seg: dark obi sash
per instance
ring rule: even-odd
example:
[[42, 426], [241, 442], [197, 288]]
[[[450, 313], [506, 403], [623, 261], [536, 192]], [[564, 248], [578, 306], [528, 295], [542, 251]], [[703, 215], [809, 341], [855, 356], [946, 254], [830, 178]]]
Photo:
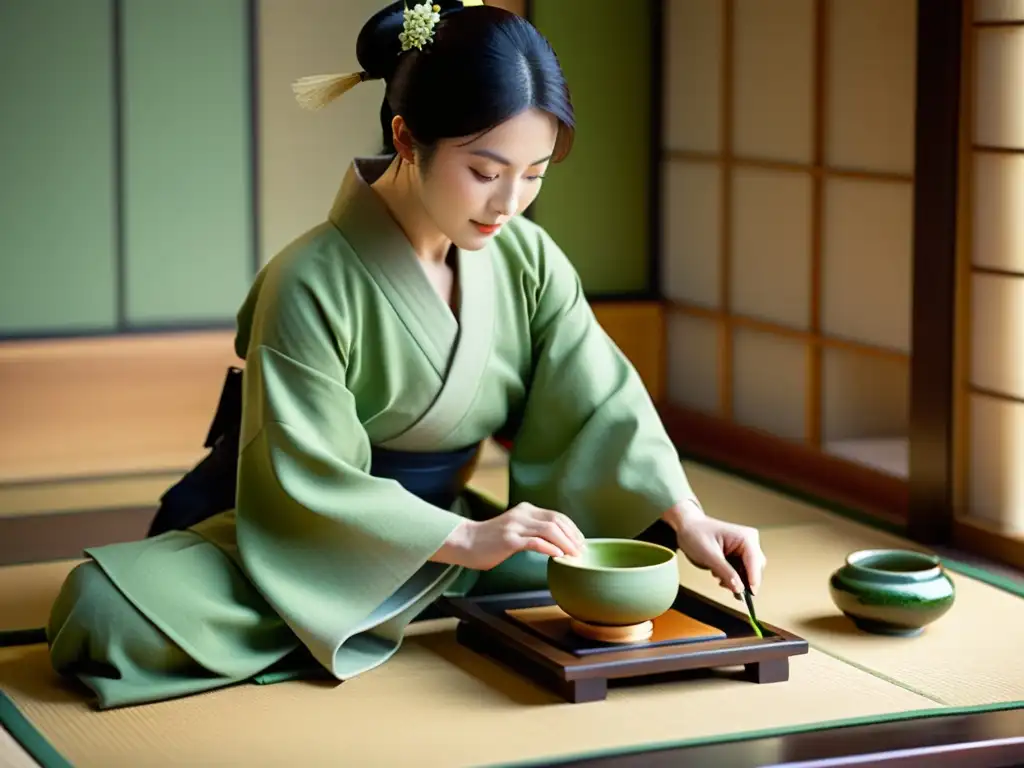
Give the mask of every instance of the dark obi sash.
[[[228, 372], [217, 410], [204, 446], [211, 449], [209, 454], [161, 497], [161, 503], [148, 532], [150, 537], [172, 530], [184, 530], [220, 512], [233, 508], [235, 504], [241, 409], [241, 369], [231, 368]], [[411, 493], [430, 503], [443, 508], [451, 507], [461, 489], [468, 471], [477, 454], [480, 445], [475, 444], [455, 451], [414, 453], [372, 447], [370, 472], [373, 476], [395, 480]]]

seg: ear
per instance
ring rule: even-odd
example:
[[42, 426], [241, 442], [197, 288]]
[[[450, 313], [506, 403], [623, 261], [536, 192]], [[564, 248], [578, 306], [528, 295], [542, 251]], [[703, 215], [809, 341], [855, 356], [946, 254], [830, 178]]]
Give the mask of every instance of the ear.
[[412, 135], [402, 117], [400, 116], [395, 116], [392, 121], [391, 125], [393, 134], [393, 143], [401, 159], [406, 162], [414, 165], [415, 159], [414, 144]]

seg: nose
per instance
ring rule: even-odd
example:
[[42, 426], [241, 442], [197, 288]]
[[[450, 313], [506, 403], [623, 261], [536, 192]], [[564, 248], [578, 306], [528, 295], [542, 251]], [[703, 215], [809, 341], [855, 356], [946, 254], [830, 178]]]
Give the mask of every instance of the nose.
[[496, 196], [492, 203], [495, 211], [499, 216], [510, 217], [514, 215], [517, 209], [518, 197], [517, 190], [514, 184], [510, 184], [502, 193]]

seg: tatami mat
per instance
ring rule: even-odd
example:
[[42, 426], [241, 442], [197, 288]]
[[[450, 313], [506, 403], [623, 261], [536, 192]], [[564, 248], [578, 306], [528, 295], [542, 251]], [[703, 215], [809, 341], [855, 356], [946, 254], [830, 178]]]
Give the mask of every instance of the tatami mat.
[[[755, 600], [760, 618], [809, 639], [811, 653], [791, 659], [790, 681], [760, 686], [722, 676], [612, 689], [606, 702], [568, 705], [517, 674], [457, 645], [449, 620], [419, 624], [399, 654], [381, 668], [344, 684], [293, 682], [267, 686], [246, 685], [180, 700], [101, 713], [91, 709], [82, 693], [54, 676], [42, 644], [0, 649], [0, 688], [51, 744], [76, 766], [121, 766], [343, 764], [365, 766], [422, 764], [427, 754], [431, 765], [488, 765], [753, 731], [959, 705], [986, 704], [1024, 699], [1024, 669], [1017, 662], [1024, 625], [1024, 600], [969, 577], [953, 574], [959, 593], [954, 609], [920, 637], [904, 639], [859, 634], [830, 602], [827, 578], [854, 548], [908, 546], [907, 542], [697, 464], [686, 465], [692, 482], [710, 515], [758, 527], [769, 562], [764, 586]], [[0, 630], [43, 627], [52, 601], [72, 561], [0, 568]], [[683, 562], [682, 583], [737, 608], [710, 576]], [[505, 469], [490, 463], [478, 471], [473, 484], [493, 496], [505, 499]], [[24, 766], [25, 755], [0, 734], [0, 765]], [[473, 738], [452, 738], [452, 724]]]
[[68, 572], [80, 561], [74, 560], [0, 567], [0, 632], [44, 627], [47, 622], [50, 608]]
[[730, 679], [703, 679], [610, 691], [607, 701], [576, 705], [563, 703], [529, 681], [457, 645], [449, 621], [424, 624], [396, 657], [379, 669], [341, 685], [295, 682], [266, 686], [248, 685], [170, 702], [106, 712], [92, 711], [77, 693], [56, 682], [41, 645], [0, 650], [0, 686], [58, 751], [78, 768], [121, 766], [233, 765], [265, 766], [342, 764], [362, 767], [424, 764], [424, 755], [435, 766], [483, 765], [601, 749], [933, 707], [932, 702], [819, 653], [793, 658], [790, 682], [761, 685]]
[[[864, 548], [915, 547], [905, 540], [823, 513], [819, 524], [763, 529], [760, 538], [768, 562], [764, 584], [754, 602], [760, 619], [790, 630], [824, 651], [857, 664], [945, 705], [971, 705], [1024, 699], [1024, 666], [1020, 662], [1024, 625], [1024, 599], [955, 572], [950, 574], [957, 588], [957, 598], [952, 610], [917, 637], [903, 638], [870, 635], [859, 631], [834, 607], [827, 584], [831, 573], [843, 565], [848, 552]], [[681, 570], [683, 584], [721, 601], [732, 603], [708, 574], [683, 563]]]

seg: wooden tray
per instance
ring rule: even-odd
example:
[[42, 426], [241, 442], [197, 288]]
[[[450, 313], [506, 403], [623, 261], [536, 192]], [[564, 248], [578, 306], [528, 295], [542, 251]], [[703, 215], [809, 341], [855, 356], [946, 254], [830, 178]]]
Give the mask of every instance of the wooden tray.
[[539, 630], [511, 612], [555, 604], [548, 590], [462, 598], [442, 598], [437, 605], [446, 613], [459, 619], [456, 636], [459, 643], [531, 678], [573, 704], [606, 699], [609, 680], [641, 681], [645, 678], [673, 673], [737, 666], [743, 666], [743, 679], [757, 683], [783, 682], [789, 678], [789, 657], [808, 653], [808, 643], [798, 636], [762, 622], [763, 639], [755, 635], [745, 612], [728, 608], [681, 586], [672, 609], [698, 623], [720, 630], [709, 639], [682, 637], [674, 643], [656, 635], [649, 642], [612, 646], [577, 638], [567, 642], [564, 633]]

